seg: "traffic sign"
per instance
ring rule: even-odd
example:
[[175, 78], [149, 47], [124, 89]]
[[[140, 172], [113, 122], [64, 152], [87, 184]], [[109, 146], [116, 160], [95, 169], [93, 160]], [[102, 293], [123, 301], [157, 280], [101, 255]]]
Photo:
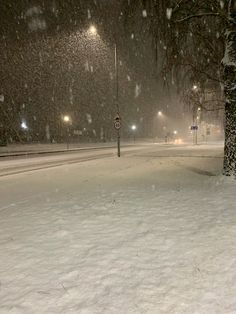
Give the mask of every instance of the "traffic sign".
[[198, 130], [198, 126], [196, 125], [192, 125], [191, 128], [191, 130]]
[[121, 128], [121, 124], [120, 121], [115, 121], [114, 124], [115, 129], [119, 130]]
[[120, 115], [119, 117], [118, 113], [114, 119], [114, 126], [116, 130], [119, 130], [121, 127]]

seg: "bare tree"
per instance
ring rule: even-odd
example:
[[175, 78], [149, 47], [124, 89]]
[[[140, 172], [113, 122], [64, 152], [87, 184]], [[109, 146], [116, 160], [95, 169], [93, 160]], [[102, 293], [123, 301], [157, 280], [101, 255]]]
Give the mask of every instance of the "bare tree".
[[[126, 12], [128, 19], [132, 19], [140, 8], [145, 11], [145, 20], [149, 27], [149, 32], [153, 37], [155, 45], [156, 55], [156, 59], [162, 59], [162, 69], [165, 80], [174, 78], [177, 85], [181, 85], [181, 89], [185, 88], [190, 89], [193, 83], [198, 83], [202, 91], [210, 86], [214, 88], [217, 93], [223, 85], [225, 98], [225, 140], [224, 169], [223, 173], [226, 175], [236, 175], [236, 30], [236, 0], [228, 0], [222, 1], [210, 0], [206, 1], [202, 0], [139, 0], [141, 1], [130, 0], [125, 2], [127, 7]], [[209, 108], [209, 104], [204, 104], [209, 111], [215, 108]], [[213, 102], [214, 105], [219, 106], [219, 102]]]

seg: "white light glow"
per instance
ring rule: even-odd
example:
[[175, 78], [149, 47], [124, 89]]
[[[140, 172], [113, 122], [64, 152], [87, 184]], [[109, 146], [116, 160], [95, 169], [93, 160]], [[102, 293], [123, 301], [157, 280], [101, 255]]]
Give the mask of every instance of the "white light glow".
[[70, 121], [70, 117], [66, 115], [63, 117], [63, 121], [65, 122], [69, 122]]
[[27, 130], [28, 128], [28, 126], [27, 126], [25, 121], [22, 121], [21, 126], [22, 129]]
[[95, 26], [91, 25], [89, 29], [89, 31], [92, 35], [96, 35], [97, 33], [97, 28]]
[[131, 129], [134, 130], [138, 129], [137, 128], [136, 125], [132, 125]]

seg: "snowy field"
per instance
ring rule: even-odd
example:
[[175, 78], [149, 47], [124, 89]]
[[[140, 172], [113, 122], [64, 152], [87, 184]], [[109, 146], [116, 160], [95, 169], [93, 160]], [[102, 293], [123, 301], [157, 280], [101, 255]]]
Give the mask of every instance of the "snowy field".
[[154, 313], [189, 313], [219, 314], [236, 313], [236, 180], [229, 178], [223, 178], [221, 174], [223, 148], [219, 145], [176, 147], [171, 146], [164, 148], [157, 145], [151, 145], [120, 158], [113, 157], [3, 177], [0, 178], [0, 313], [40, 314], [45, 313], [105, 314]]

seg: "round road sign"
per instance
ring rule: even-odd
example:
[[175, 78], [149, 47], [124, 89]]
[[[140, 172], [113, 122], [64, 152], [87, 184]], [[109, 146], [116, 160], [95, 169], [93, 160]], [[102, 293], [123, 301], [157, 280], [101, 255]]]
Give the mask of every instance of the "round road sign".
[[114, 124], [115, 129], [119, 130], [121, 128], [121, 124], [119, 120], [118, 121], [116, 120], [115, 119]]

